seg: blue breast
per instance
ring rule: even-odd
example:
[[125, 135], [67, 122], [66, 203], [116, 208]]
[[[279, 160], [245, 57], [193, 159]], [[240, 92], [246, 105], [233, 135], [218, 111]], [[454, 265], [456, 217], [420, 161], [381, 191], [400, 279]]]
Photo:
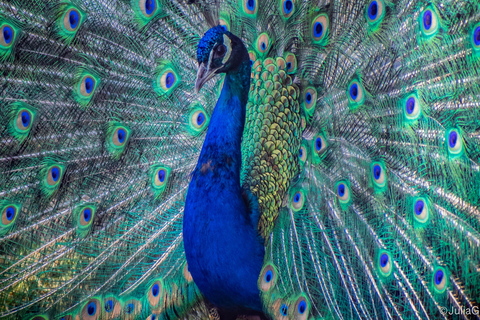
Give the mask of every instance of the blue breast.
[[190, 272], [199, 289], [209, 301], [219, 307], [237, 309], [245, 308], [260, 311], [262, 307], [257, 282], [262, 266], [265, 252], [263, 242], [257, 231], [258, 212], [251, 214], [244, 200], [240, 186], [240, 176], [241, 156], [240, 143], [244, 125], [245, 107], [239, 98], [229, 92], [228, 78], [211, 119], [210, 124], [198, 163], [191, 180], [185, 206], [183, 231], [185, 252]]

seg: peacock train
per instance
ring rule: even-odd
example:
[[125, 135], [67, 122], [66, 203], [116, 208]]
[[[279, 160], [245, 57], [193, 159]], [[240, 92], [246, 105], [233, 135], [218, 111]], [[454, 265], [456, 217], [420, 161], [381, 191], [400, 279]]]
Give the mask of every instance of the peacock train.
[[225, 320], [416, 319], [480, 319], [480, 0], [0, 0], [0, 319], [54, 320], [137, 319], [159, 320], [192, 319]]

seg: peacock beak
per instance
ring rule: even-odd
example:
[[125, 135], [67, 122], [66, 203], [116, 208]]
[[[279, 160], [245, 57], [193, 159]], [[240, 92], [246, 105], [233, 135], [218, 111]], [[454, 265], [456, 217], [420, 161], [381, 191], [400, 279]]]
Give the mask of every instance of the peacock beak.
[[195, 92], [198, 93], [204, 84], [209, 80], [215, 76], [215, 71], [219, 69], [220, 68], [216, 68], [212, 69], [211, 68], [207, 69], [205, 66], [205, 63], [201, 63], [199, 67], [197, 72], [197, 76], [195, 86]]

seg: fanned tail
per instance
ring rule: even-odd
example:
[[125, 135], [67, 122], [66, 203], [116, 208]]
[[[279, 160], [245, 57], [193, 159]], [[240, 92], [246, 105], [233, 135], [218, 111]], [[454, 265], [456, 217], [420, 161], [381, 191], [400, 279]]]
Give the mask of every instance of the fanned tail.
[[425, 319], [479, 318], [480, 212], [479, 133], [480, 7], [476, 1], [310, 1], [306, 0], [172, 1], [145, 0], [40, 2], [32, 1], [2, 1], [0, 8], [1, 101], [0, 106], [0, 254], [0, 316], [23, 318], [39, 317], [146, 318], [218, 318], [218, 314], [207, 308], [185, 265], [181, 230], [186, 190], [223, 80], [207, 81], [200, 94], [194, 94], [197, 44], [202, 34], [217, 22], [244, 40], [252, 61], [252, 79], [243, 144], [242, 183], [259, 200], [260, 214], [259, 230], [266, 244], [265, 264], [258, 282], [266, 313], [276, 319], [336, 318]]
[[[333, 2], [326, 5], [295, 1], [295, 11], [304, 16], [305, 35], [294, 46], [298, 64], [294, 82], [299, 84], [307, 123], [300, 149], [301, 174], [298, 182], [290, 187], [268, 243], [265, 265], [259, 279], [259, 284], [266, 307], [272, 317], [304, 319], [312, 317], [348, 319], [359, 318], [425, 319], [478, 318], [480, 225], [479, 150], [479, 60], [477, 40], [479, 7], [476, 3], [462, 2], [434, 3], [410, 1], [391, 3], [384, 1]], [[309, 101], [313, 101], [313, 112], [308, 112]]]
[[[2, 30], [0, 45], [2, 97], [1, 102], [0, 190], [2, 220], [0, 225], [1, 259], [0, 278], [1, 316], [29, 317], [42, 314], [46, 317], [62, 315], [113, 318], [168, 314], [169, 319], [180, 317], [192, 308], [205, 311], [202, 296], [192, 281], [185, 264], [181, 230], [187, 182], [202, 143], [204, 133], [216, 94], [196, 95], [188, 93], [196, 74], [195, 48], [202, 33], [209, 28], [199, 10], [185, 4], [155, 1], [66, 1], [60, 2], [8, 1], [1, 4], [0, 22]], [[152, 298], [153, 284], [157, 279], [162, 285], [156, 289], [157, 295]], [[217, 88], [219, 83], [211, 83], [210, 88]]]

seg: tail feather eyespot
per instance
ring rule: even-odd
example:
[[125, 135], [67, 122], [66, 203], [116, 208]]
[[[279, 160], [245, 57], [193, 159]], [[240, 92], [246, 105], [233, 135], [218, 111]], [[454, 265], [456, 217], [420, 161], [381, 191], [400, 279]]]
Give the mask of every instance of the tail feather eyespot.
[[325, 14], [321, 14], [317, 16], [316, 16], [312, 22], [311, 27], [311, 35], [313, 43], [321, 45], [325, 45], [327, 42], [328, 35], [329, 31], [329, 19], [327, 15]]
[[260, 274], [258, 283], [260, 290], [264, 292], [268, 292], [270, 290], [275, 286], [277, 279], [277, 271], [274, 265], [270, 263], [267, 263], [263, 268]]
[[280, 4], [280, 9], [282, 16], [286, 19], [290, 18], [293, 15], [295, 7], [294, 5], [294, 1], [292, 0], [282, 0]]

